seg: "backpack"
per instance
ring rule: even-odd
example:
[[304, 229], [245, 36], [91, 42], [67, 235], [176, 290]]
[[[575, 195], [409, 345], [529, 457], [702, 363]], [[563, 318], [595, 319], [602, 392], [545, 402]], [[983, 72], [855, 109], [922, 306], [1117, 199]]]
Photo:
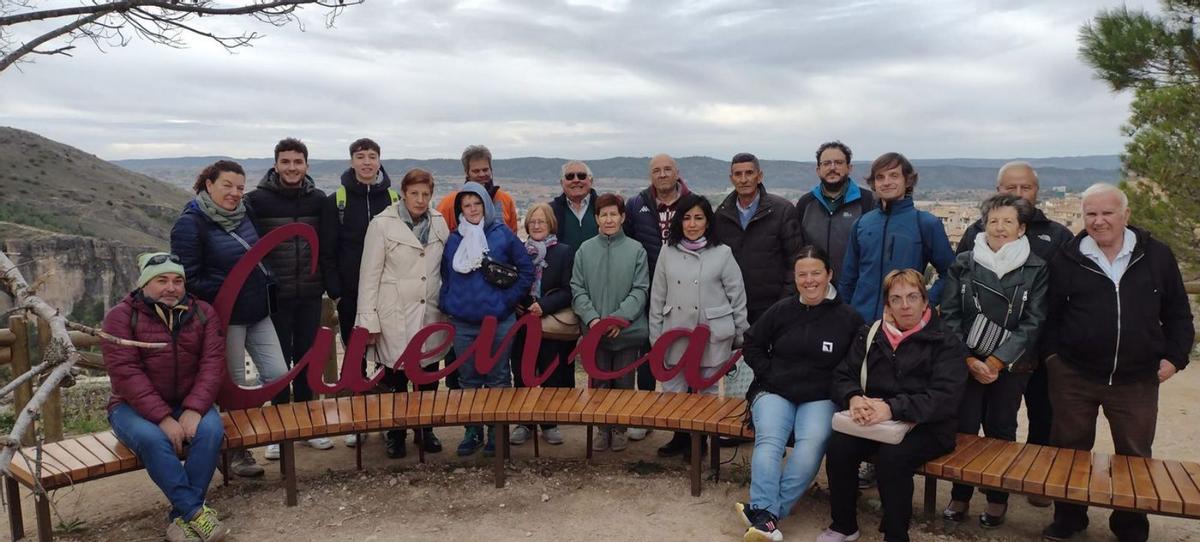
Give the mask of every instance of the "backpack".
[[[347, 203], [347, 192], [345, 186], [339, 186], [335, 193], [335, 201], [338, 212], [338, 217], [339, 225], [344, 224], [344, 213]], [[398, 202], [400, 198], [398, 192], [391, 188], [388, 188], [387, 190], [391, 203], [394, 204]]]

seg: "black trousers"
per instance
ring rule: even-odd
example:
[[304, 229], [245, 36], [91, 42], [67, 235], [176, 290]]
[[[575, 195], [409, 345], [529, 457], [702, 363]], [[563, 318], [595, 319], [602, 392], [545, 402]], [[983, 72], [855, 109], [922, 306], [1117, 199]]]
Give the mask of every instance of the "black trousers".
[[926, 462], [954, 450], [953, 427], [946, 424], [936, 426], [918, 425], [896, 446], [833, 432], [827, 446], [826, 457], [826, 471], [830, 489], [832, 529], [846, 535], [859, 531], [857, 519], [858, 469], [859, 463], [874, 457], [877, 484], [882, 503], [883, 517], [879, 528], [888, 542], [909, 542], [908, 530], [912, 514], [913, 478], [918, 468]]
[[[322, 301], [320, 297], [302, 299], [280, 299], [278, 311], [272, 315], [272, 321], [279, 339], [284, 357], [289, 369], [293, 367], [309, 350], [313, 344], [316, 332], [320, 324]], [[307, 368], [301, 370], [289, 387], [281, 391], [271, 402], [276, 405], [287, 403], [293, 400], [298, 402], [310, 400], [314, 397], [307, 380]]]
[[[1018, 423], [1017, 419], [1023, 392], [1030, 377], [1030, 373], [1014, 373], [1002, 371], [996, 381], [986, 385], [969, 376], [959, 412], [958, 433], [978, 434], [981, 425], [986, 437], [1010, 441], [1015, 441]], [[951, 495], [953, 500], [969, 502], [974, 490], [973, 486], [962, 484], [954, 484]], [[989, 503], [1006, 504], [1008, 500], [1008, 492], [989, 490], [983, 490]]]
[[1028, 422], [1028, 429], [1027, 442], [1033, 444], [1046, 445], [1050, 444], [1051, 430], [1053, 415], [1049, 392], [1049, 379], [1045, 363], [1040, 363], [1030, 377], [1024, 392], [1024, 397]]

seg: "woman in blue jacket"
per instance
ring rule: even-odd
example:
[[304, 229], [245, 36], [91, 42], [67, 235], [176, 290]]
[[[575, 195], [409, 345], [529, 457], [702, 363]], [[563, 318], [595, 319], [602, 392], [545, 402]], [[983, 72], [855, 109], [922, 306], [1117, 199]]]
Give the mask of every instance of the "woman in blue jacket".
[[[460, 386], [464, 389], [511, 387], [509, 358], [511, 345], [499, 348], [515, 320], [514, 312], [519, 301], [529, 293], [535, 275], [524, 245], [497, 214], [491, 198], [481, 184], [468, 182], [455, 197], [453, 213], [458, 216], [458, 229], [451, 234], [444, 251], [441, 268], [442, 285], [439, 298], [442, 312], [448, 315], [455, 329], [454, 352], [466, 359], [458, 370]], [[492, 343], [484, 346], [497, 355], [495, 364], [485, 375], [477, 372], [475, 356], [467, 351], [478, 336], [482, 322], [488, 316], [496, 317], [498, 323]], [[495, 454], [494, 427], [489, 425], [484, 445], [482, 426], [467, 426], [463, 439], [456, 450], [459, 456], [467, 456], [484, 446], [484, 455], [489, 457]], [[490, 261], [516, 267], [518, 279], [505, 289], [485, 280], [483, 267]]]
[[[186, 285], [188, 292], [211, 304], [233, 267], [259, 239], [244, 202], [245, 172], [237, 162], [221, 160], [205, 168], [194, 183], [195, 198], [187, 204], [171, 230], [171, 251], [179, 257], [186, 272]], [[288, 371], [279, 340], [270, 317], [272, 279], [266, 267], [260, 263], [251, 273], [239, 292], [226, 329], [226, 357], [233, 382], [243, 386], [253, 386], [270, 382], [281, 377]], [[233, 461], [232, 470], [238, 475], [255, 476], [264, 473], [246, 449]], [[247, 378], [244, 359], [248, 352], [259, 376], [252, 380]]]

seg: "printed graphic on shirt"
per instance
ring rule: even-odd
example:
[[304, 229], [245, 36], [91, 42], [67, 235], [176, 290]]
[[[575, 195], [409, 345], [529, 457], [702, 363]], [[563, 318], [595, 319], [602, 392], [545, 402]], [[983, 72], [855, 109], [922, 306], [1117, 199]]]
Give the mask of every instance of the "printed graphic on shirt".
[[822, 351], [825, 353], [833, 353], [833, 343], [829, 341], [823, 341], [822, 346]]

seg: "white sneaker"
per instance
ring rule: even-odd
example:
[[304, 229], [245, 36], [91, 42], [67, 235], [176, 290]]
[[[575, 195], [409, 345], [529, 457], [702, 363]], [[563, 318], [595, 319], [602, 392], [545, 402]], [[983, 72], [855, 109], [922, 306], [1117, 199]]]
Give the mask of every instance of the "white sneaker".
[[318, 450], [327, 450], [334, 447], [334, 443], [329, 438], [323, 437], [319, 437], [317, 438], [309, 439], [301, 442], [301, 444], [311, 447]]
[[612, 430], [610, 449], [615, 452], [623, 451], [628, 447], [629, 441], [625, 430]]
[[364, 442], [368, 439], [368, 434], [365, 433], [361, 434], [355, 434], [345, 435], [344, 442], [347, 447], [356, 447], [360, 441]]
[[280, 457], [280, 444], [269, 444], [266, 448], [265, 452], [264, 457], [269, 460], [278, 460]]
[[548, 444], [555, 445], [562, 445], [564, 440], [558, 427], [551, 427], [542, 431], [543, 438]]
[[628, 440], [635, 441], [640, 441], [647, 438], [645, 437], [653, 431], [651, 429], [641, 428], [630, 428], [626, 431], [626, 435], [628, 438]]
[[513, 445], [520, 445], [526, 442], [530, 436], [530, 431], [525, 425], [517, 425], [511, 432], [509, 441]]

